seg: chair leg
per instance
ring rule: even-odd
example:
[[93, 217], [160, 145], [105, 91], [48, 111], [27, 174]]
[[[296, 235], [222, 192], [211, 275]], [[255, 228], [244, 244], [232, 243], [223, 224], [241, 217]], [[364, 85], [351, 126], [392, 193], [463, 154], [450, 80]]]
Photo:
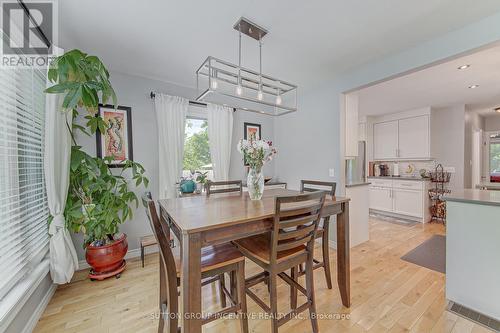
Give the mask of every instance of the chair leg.
[[332, 289], [331, 271], [330, 266], [329, 245], [329, 233], [328, 222], [326, 218], [325, 219], [325, 228], [322, 237], [322, 246], [323, 266], [325, 274], [325, 277], [328, 289]]
[[[290, 285], [290, 308], [292, 309], [296, 309], [297, 307], [297, 290], [294, 286]], [[298, 279], [297, 272], [298, 268], [296, 267], [292, 267], [291, 270], [291, 278], [295, 281], [299, 280]]]
[[226, 300], [226, 296], [223, 289], [225, 286], [225, 276], [224, 274], [220, 274], [219, 277], [219, 292], [220, 300], [222, 308], [226, 308], [227, 304]]
[[240, 317], [241, 333], [248, 333], [249, 331], [248, 325], [247, 306], [246, 300], [245, 281], [245, 265], [243, 260], [238, 265], [237, 271], [235, 275], [236, 275], [236, 291], [235, 296], [240, 304]]
[[141, 254], [142, 268], [144, 268], [145, 259], [144, 252], [144, 248], [145, 247], [141, 246]]
[[309, 310], [313, 333], [319, 332], [318, 321], [317, 322], [316, 312], [315, 295], [314, 291], [313, 268], [313, 258], [312, 254], [310, 254], [305, 266], [306, 285], [307, 297], [310, 304]]
[[273, 273], [270, 273], [269, 278], [270, 299], [271, 319], [271, 332], [274, 333], [278, 333], [278, 319], [277, 298], [277, 275]]

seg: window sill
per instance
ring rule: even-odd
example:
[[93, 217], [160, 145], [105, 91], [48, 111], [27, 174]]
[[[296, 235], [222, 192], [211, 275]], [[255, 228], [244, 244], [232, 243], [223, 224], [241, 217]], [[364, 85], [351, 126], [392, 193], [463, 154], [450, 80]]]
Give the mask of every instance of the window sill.
[[24, 279], [17, 284], [0, 302], [0, 332], [4, 332], [11, 323], [27, 301], [40, 284], [49, 271], [49, 259], [47, 258], [40, 262], [40, 264]]

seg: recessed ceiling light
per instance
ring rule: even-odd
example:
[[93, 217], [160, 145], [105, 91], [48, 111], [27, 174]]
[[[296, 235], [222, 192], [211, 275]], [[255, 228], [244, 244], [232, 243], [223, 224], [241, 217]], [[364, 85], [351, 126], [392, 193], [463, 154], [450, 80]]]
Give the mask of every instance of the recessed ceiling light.
[[479, 87], [479, 85], [475, 84], [468, 87], [470, 89], [474, 89]]
[[498, 107], [494, 109], [495, 112], [500, 113], [500, 107]]
[[464, 64], [466, 65], [462, 65], [457, 68], [460, 70], [461, 70], [469, 68], [471, 66], [468, 64]]

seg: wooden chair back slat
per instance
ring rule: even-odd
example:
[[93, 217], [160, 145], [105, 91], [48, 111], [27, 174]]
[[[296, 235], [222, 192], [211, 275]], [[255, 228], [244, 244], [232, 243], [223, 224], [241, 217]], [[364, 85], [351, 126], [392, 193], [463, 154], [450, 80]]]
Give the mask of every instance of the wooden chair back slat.
[[306, 215], [306, 216], [296, 218], [286, 219], [288, 220], [283, 220], [280, 222], [283, 229], [284, 228], [291, 228], [309, 223], [311, 219], [310, 215]]
[[315, 181], [313, 180], [301, 180], [301, 189], [300, 187], [301, 192], [314, 192], [320, 190], [327, 192], [327, 194], [333, 197], [335, 196], [336, 188], [336, 182]]
[[240, 180], [236, 180], [234, 181], [208, 181], [206, 189], [206, 192], [207, 196], [212, 194], [223, 193], [238, 192], [242, 193], [242, 181]]
[[302, 215], [307, 216], [307, 215], [316, 213], [318, 210], [317, 205], [313, 204], [312, 204], [297, 208], [286, 209], [279, 212], [279, 218], [295, 216], [296, 217]]
[[[161, 268], [165, 274], [166, 284], [167, 284], [166, 289], [167, 295], [175, 295], [177, 298], [177, 269], [169, 238], [165, 228], [169, 228], [165, 223], [161, 223], [159, 216], [157, 213], [156, 207], [150, 192], [146, 192], [142, 197], [142, 202], [145, 208], [148, 219], [160, 249], [160, 255], [162, 264]], [[170, 304], [169, 309], [177, 309], [176, 304]]]
[[286, 232], [280, 232], [278, 235], [278, 240], [280, 241], [295, 238], [301, 238], [305, 236], [307, 236], [312, 232], [314, 231], [314, 223], [312, 223], [307, 226], [302, 228]]
[[285, 251], [291, 249], [296, 248], [309, 242], [311, 238], [311, 233], [300, 238], [297, 238], [291, 241], [283, 241], [278, 243], [277, 248], [277, 252]]
[[277, 197], [275, 200], [275, 213], [273, 229], [271, 237], [271, 264], [276, 264], [279, 253], [290, 249], [296, 248], [302, 245], [306, 245], [306, 250], [312, 254], [315, 236], [325, 199], [325, 192], [319, 191], [303, 194], [293, 196]]

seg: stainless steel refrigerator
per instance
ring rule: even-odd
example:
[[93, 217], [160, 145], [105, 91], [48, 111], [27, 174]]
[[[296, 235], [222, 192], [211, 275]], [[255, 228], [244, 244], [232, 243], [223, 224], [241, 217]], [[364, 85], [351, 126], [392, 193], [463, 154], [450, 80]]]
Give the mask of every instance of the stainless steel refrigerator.
[[366, 182], [366, 141], [358, 141], [358, 156], [352, 159], [346, 159], [346, 185], [359, 183]]

